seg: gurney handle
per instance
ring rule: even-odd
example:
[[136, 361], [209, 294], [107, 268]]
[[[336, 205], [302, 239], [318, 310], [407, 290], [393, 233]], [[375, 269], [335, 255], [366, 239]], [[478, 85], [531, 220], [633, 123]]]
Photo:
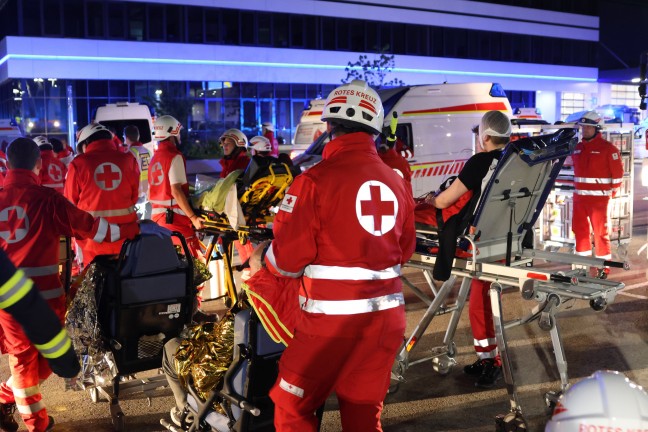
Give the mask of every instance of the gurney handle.
[[625, 270], [629, 270], [630, 268], [629, 263], [624, 261], [625, 262], [620, 262], [604, 260], [603, 265], [606, 266], [616, 268], [622, 268]]
[[578, 278], [572, 276], [568, 276], [559, 274], [551, 274], [550, 276], [550, 280], [555, 282], [568, 283], [574, 285], [578, 285]]
[[250, 413], [254, 416], [260, 416], [260, 410], [245, 400], [237, 396], [222, 392], [219, 392], [220, 396], [236, 405], [240, 408]]

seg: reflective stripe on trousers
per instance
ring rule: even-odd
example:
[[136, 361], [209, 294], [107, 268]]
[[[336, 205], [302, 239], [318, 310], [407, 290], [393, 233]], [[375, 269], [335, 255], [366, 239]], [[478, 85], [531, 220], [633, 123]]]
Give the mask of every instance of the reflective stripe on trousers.
[[347, 300], [320, 300], [308, 299], [302, 296], [298, 297], [303, 311], [311, 313], [320, 313], [328, 315], [352, 315], [387, 310], [404, 305], [404, 297], [402, 292], [367, 299]]

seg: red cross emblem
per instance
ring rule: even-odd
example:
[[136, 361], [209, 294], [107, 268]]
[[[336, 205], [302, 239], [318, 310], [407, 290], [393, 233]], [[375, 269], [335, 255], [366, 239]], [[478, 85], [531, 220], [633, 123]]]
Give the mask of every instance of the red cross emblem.
[[59, 182], [63, 179], [63, 175], [62, 170], [58, 165], [54, 164], [50, 164], [48, 167], [48, 174], [51, 180], [55, 182]]
[[116, 189], [120, 184], [122, 179], [122, 175], [121, 171], [118, 166], [109, 162], [100, 164], [95, 170], [94, 175], [94, 180], [97, 185], [101, 190], [110, 191]]
[[0, 237], [10, 244], [18, 242], [25, 238], [28, 232], [29, 226], [29, 220], [24, 208], [17, 206], [11, 206], [0, 211]]
[[360, 223], [365, 230], [374, 235], [379, 236], [388, 232], [394, 227], [398, 208], [398, 202], [394, 193], [387, 185], [377, 181], [370, 181], [363, 184], [359, 190], [356, 199], [356, 211]]
[[160, 162], [157, 162], [151, 167], [149, 177], [150, 175], [150, 183], [155, 186], [161, 185], [164, 179], [164, 173]]

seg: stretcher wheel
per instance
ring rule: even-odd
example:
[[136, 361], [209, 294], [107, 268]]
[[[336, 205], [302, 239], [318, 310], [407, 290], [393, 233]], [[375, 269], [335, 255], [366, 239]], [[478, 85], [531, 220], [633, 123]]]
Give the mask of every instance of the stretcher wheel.
[[590, 306], [593, 310], [598, 311], [604, 311], [607, 307], [607, 303], [604, 299], [598, 298], [590, 300]]
[[396, 360], [392, 368], [390, 384], [387, 394], [392, 394], [396, 393], [399, 389], [400, 383], [406, 369], [404, 364], [400, 361]]
[[559, 399], [562, 394], [561, 390], [557, 392], [555, 391], [550, 391], [544, 394], [544, 398], [546, 407], [545, 410], [545, 414], [549, 417], [551, 417]]
[[448, 375], [451, 371], [453, 367], [457, 362], [447, 354], [445, 354], [433, 358], [432, 361], [434, 371], [443, 376]]
[[100, 400], [100, 393], [97, 387], [92, 387], [88, 389], [91, 401], [94, 403], [98, 403]]

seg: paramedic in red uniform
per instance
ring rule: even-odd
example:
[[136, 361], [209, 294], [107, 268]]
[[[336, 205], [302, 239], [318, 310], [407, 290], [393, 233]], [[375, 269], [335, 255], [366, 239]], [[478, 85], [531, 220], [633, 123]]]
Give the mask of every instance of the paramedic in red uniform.
[[221, 146], [222, 146], [224, 155], [220, 160], [221, 169], [220, 178], [225, 178], [232, 172], [236, 170], [245, 170], [250, 162], [250, 158], [247, 154], [247, 149], [248, 141], [246, 136], [238, 129], [233, 128], [225, 131], [219, 140]]
[[384, 113], [380, 97], [363, 81], [355, 80], [332, 91], [327, 100], [322, 117], [332, 138], [324, 150], [321, 162], [296, 178], [285, 197], [274, 221], [274, 239], [265, 255], [264, 263], [273, 275], [303, 279], [302, 312], [294, 337], [280, 359], [279, 375], [270, 395], [275, 404], [275, 426], [277, 431], [317, 431], [316, 409], [323, 404], [331, 393], [336, 392], [339, 403], [343, 431], [381, 431], [380, 416], [390, 380], [391, 367], [404, 336], [405, 316], [402, 286], [399, 278], [401, 267], [410, 257], [415, 248], [414, 205], [410, 186], [379, 159], [373, 137], [382, 130]]
[[390, 141], [384, 138], [378, 149], [378, 154], [385, 164], [391, 167], [392, 169], [409, 183], [411, 183], [411, 169], [409, 164], [405, 158], [395, 150], [394, 146], [397, 141]]
[[63, 162], [57, 158], [54, 152], [52, 144], [43, 136], [38, 136], [33, 140], [39, 147], [41, 153], [42, 167], [40, 171], [40, 181], [42, 186], [50, 187], [51, 188], [62, 194], [64, 190], [64, 184], [67, 172], [67, 168]]
[[[104, 126], [98, 123], [91, 123], [79, 131], [77, 148], [81, 150], [81, 154], [70, 163], [65, 184], [64, 194], [73, 204], [96, 217], [102, 217], [111, 223], [118, 224], [134, 222], [138, 219], [134, 208], [138, 198], [139, 180], [137, 161], [129, 154], [116, 150], [113, 144], [113, 134]], [[78, 242], [81, 248], [83, 264], [87, 266], [96, 255], [110, 255], [119, 254], [123, 241], [108, 243], [98, 243], [92, 240]]]
[[[468, 203], [463, 199], [466, 194], [481, 194], [482, 181], [496, 165], [504, 148], [509, 141], [511, 132], [511, 124], [509, 118], [500, 111], [488, 111], [482, 118], [477, 132], [481, 150], [470, 158], [455, 180], [447, 189], [435, 196], [429, 195], [426, 202], [437, 208], [456, 213], [461, 209], [452, 208], [458, 205], [464, 206]], [[478, 358], [476, 362], [463, 368], [465, 373], [476, 378], [475, 385], [479, 387], [492, 387], [501, 375], [501, 362], [497, 348], [489, 294], [490, 282], [473, 279], [471, 286], [469, 302], [469, 316], [474, 339], [474, 348]]]
[[[51, 189], [39, 185], [38, 172], [42, 165], [40, 151], [33, 140], [20, 137], [9, 146], [8, 153], [9, 170], [5, 182], [5, 188], [0, 191], [0, 245], [14, 264], [36, 283], [41, 294], [63, 323], [66, 307], [66, 299], [59, 275], [59, 239], [62, 235], [93, 239], [97, 242], [108, 241], [136, 235], [140, 230], [136, 222], [118, 227], [103, 218], [95, 218], [76, 207], [60, 194]], [[47, 361], [29, 341], [18, 323], [7, 313], [0, 311], [0, 325], [3, 334], [0, 339], [2, 351], [9, 354], [9, 363], [12, 375], [10, 380], [0, 385], [0, 405], [4, 413], [7, 406], [15, 404], [29, 431], [50, 431], [54, 423], [52, 417], [48, 417], [38, 385], [51, 374]], [[59, 342], [70, 343], [66, 338]]]
[[268, 139], [272, 146], [272, 150], [270, 156], [278, 157], [279, 153], [279, 144], [277, 139], [275, 135], [275, 129], [271, 122], [264, 122], [262, 125], [262, 136]]
[[[203, 220], [194, 213], [189, 202], [189, 187], [186, 174], [186, 163], [184, 157], [177, 147], [180, 142], [181, 123], [171, 116], [165, 115], [156, 119], [154, 126], [154, 136], [158, 143], [158, 148], [151, 160], [149, 171], [149, 201], [152, 206], [152, 220], [172, 231], [178, 231], [184, 236], [194, 257], [199, 257], [200, 246], [194, 230], [203, 228]], [[178, 240], [174, 238], [174, 242]]]
[[575, 237], [576, 244], [575, 248], [576, 254], [584, 256], [592, 256], [591, 231], [594, 235], [595, 257], [605, 259], [612, 259], [608, 226], [608, 203], [621, 184], [624, 171], [619, 149], [609, 142], [603, 139], [600, 132], [602, 119], [595, 111], [588, 111], [576, 123], [582, 129], [582, 140], [575, 148], [572, 157], [574, 169], [574, 186], [572, 227]]

